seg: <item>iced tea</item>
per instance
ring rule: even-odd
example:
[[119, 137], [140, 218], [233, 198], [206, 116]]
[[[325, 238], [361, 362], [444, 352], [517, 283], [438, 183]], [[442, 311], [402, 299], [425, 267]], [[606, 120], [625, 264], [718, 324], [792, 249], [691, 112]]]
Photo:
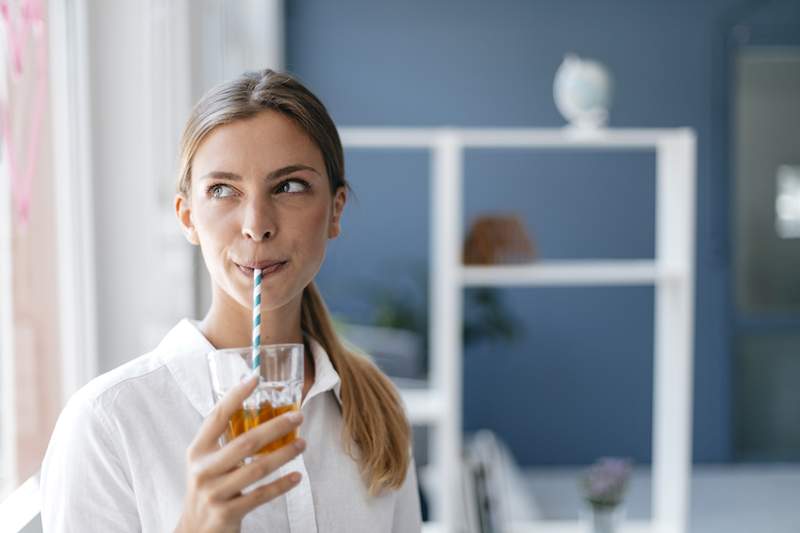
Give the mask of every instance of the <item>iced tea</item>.
[[[239, 435], [255, 427], [287, 412], [294, 411], [299, 411], [299, 407], [297, 403], [282, 405], [274, 407], [269, 403], [265, 401], [260, 407], [254, 408], [243, 408], [236, 411], [229, 421], [227, 429], [225, 433], [225, 441], [229, 442]], [[281, 447], [292, 442], [298, 438], [299, 430], [300, 429], [296, 428], [285, 435], [267, 444], [256, 453], [261, 454], [275, 451]]]
[[[257, 372], [259, 377], [258, 385], [230, 419], [226, 429], [219, 439], [219, 445], [224, 445], [245, 432], [286, 412], [300, 410], [304, 380], [304, 345], [300, 343], [261, 345], [256, 349], [249, 347], [234, 348], [210, 351], [207, 356], [212, 392], [215, 403], [220, 401], [228, 391]], [[294, 429], [290, 433], [264, 445], [258, 454], [271, 452], [298, 438], [298, 430]], [[249, 462], [252, 458], [246, 458], [243, 462]]]

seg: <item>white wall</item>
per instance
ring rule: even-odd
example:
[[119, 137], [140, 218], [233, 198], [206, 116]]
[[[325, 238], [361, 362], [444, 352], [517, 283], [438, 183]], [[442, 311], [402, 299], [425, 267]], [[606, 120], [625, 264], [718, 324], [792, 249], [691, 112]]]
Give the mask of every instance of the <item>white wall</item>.
[[191, 248], [182, 238], [171, 209], [178, 135], [189, 110], [187, 46], [179, 41], [186, 38], [186, 29], [170, 22], [170, 15], [188, 7], [185, 2], [150, 1], [142, 2], [93, 0], [89, 4], [93, 176], [95, 207], [99, 372], [106, 371], [148, 350], [181, 317], [191, 314], [193, 303]]

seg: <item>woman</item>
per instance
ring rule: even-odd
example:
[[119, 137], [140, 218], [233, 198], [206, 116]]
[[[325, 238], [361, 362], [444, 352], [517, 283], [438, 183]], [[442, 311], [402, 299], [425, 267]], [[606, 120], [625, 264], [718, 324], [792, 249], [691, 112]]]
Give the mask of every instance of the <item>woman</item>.
[[[199, 246], [212, 280], [212, 304], [203, 321], [181, 320], [154, 350], [91, 381], [71, 398], [58, 420], [42, 466], [42, 519], [45, 532], [166, 532], [407, 532], [420, 530], [420, 512], [409, 427], [396, 391], [388, 379], [367, 359], [346, 349], [336, 336], [326, 307], [313, 281], [324, 259], [327, 241], [338, 236], [347, 195], [342, 147], [335, 126], [322, 103], [293, 77], [268, 70], [244, 75], [209, 91], [193, 109], [182, 137], [176, 215], [189, 243]], [[263, 268], [261, 343], [306, 343], [305, 382], [300, 416], [281, 416], [219, 447], [218, 442], [230, 416], [255, 387], [255, 381], [242, 384], [213, 406], [205, 355], [210, 350], [249, 345], [251, 334], [252, 269]], [[300, 424], [300, 439], [244, 466], [239, 466], [241, 459]], [[267, 475], [271, 481], [253, 490], [242, 490]]]

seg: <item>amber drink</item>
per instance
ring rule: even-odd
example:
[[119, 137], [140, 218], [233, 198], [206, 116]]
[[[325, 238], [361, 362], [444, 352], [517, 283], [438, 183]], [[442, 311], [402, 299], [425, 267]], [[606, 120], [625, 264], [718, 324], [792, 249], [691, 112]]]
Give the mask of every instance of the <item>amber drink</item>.
[[[256, 356], [252, 347], [211, 351], [208, 355], [208, 362], [213, 394], [215, 402], [219, 401], [226, 392], [239, 383], [245, 380], [255, 372], [259, 373], [259, 381], [256, 388], [229, 420], [228, 427], [220, 439], [220, 445], [226, 444], [241, 434], [286, 412], [300, 410], [303, 382], [304, 344], [259, 345], [257, 369], [253, 365]], [[257, 453], [261, 454], [274, 451], [298, 438], [298, 430], [296, 429], [278, 439], [267, 444]]]

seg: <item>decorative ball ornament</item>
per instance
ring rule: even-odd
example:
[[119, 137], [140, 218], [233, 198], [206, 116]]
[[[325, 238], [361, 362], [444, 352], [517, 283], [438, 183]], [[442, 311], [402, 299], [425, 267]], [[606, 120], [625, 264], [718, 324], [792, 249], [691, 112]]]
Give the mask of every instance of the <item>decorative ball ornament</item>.
[[582, 129], [594, 129], [604, 127], [607, 123], [612, 98], [613, 82], [607, 67], [596, 61], [584, 59], [572, 53], [566, 55], [555, 76], [554, 83], [554, 97], [557, 108], [571, 126]]

